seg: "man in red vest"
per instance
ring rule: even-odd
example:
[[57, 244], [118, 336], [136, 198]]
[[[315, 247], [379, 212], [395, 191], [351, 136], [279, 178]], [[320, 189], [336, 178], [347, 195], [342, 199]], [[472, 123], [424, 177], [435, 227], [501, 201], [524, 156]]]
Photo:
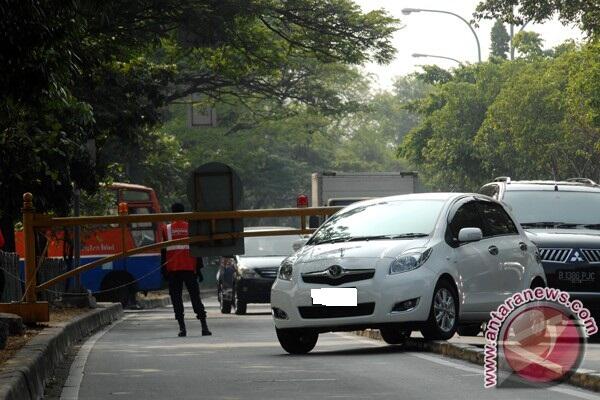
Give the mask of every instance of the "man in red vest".
[[[173, 245], [166, 248], [165, 260], [163, 260], [164, 271], [168, 280], [170, 297], [172, 302], [176, 320], [178, 321], [180, 330], [178, 336], [182, 337], [186, 336], [186, 328], [184, 320], [184, 309], [182, 296], [183, 286], [184, 282], [188, 292], [192, 303], [193, 309], [201, 323], [203, 336], [212, 335], [206, 323], [206, 312], [200, 297], [199, 287], [197, 273], [197, 259], [191, 256], [188, 243], [184, 245]], [[188, 223], [185, 221], [173, 221], [163, 227], [163, 241], [187, 237], [188, 235]], [[173, 213], [185, 212], [184, 207], [182, 203], [174, 203], [171, 208]]]

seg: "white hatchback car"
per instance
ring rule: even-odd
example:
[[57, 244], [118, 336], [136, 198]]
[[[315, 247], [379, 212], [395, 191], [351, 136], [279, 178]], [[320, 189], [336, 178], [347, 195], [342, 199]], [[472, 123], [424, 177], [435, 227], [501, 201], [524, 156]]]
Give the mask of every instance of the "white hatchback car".
[[271, 304], [278, 340], [288, 353], [301, 354], [311, 351], [316, 344], [319, 333], [370, 328], [380, 328], [383, 339], [390, 344], [402, 343], [413, 330], [420, 330], [426, 339], [450, 339], [458, 328], [477, 333], [482, 322], [487, 320], [491, 311], [512, 294], [523, 289], [546, 285], [545, 276], [536, 247], [526, 236], [502, 204], [486, 196], [476, 194], [426, 193], [379, 198], [350, 205], [327, 220], [300, 250], [283, 261], [271, 291]]

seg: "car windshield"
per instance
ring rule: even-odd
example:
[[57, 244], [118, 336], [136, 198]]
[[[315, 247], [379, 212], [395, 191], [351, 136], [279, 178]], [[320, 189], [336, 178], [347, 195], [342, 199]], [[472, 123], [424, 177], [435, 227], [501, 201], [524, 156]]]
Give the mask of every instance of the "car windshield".
[[387, 239], [420, 237], [430, 235], [434, 228], [439, 214], [444, 204], [442, 200], [395, 200], [364, 206], [358, 206], [341, 212], [333, 216], [323, 224], [310, 240], [308, 244], [315, 244], [339, 241]]
[[503, 200], [510, 206], [518, 221], [522, 224], [543, 227], [567, 227], [581, 225], [591, 226], [600, 224], [600, 192], [566, 191], [516, 191], [507, 191]]
[[283, 256], [288, 256], [294, 252], [293, 245], [295, 241], [302, 239], [299, 235], [282, 235], [280, 236], [256, 237], [246, 237], [244, 240], [245, 250], [244, 257]]

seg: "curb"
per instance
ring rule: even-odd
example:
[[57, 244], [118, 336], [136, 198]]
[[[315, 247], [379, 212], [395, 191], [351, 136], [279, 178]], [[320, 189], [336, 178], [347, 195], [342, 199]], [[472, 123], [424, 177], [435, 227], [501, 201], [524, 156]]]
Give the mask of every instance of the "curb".
[[[137, 305], [140, 309], [151, 309], [164, 307], [169, 306], [172, 304], [170, 297], [167, 295], [163, 296], [165, 297], [148, 299], [142, 298], [138, 298]], [[205, 299], [212, 296], [216, 291], [216, 289], [202, 289], [200, 292], [201, 299]], [[189, 294], [187, 291], [184, 291], [182, 296], [184, 302], [190, 302]]]
[[7, 400], [35, 400], [43, 398], [45, 384], [52, 375], [55, 369], [59, 365], [68, 349], [74, 344], [80, 341], [96, 330], [121, 318], [123, 314], [121, 304], [104, 303], [104, 308], [95, 309], [84, 315], [80, 316], [66, 324], [61, 326], [46, 328], [37, 335], [21, 349], [17, 353], [14, 357], [6, 362], [4, 369], [0, 374], [0, 399]]
[[[426, 351], [484, 366], [484, 349], [472, 345], [456, 343], [452, 343], [444, 341], [429, 341], [419, 338], [409, 338], [404, 346], [407, 350], [416, 351]], [[600, 392], [600, 373], [596, 371], [582, 370], [573, 373], [568, 382], [569, 384], [592, 391]], [[351, 333], [372, 339], [383, 341], [379, 331], [369, 329], [362, 331], [355, 331]]]

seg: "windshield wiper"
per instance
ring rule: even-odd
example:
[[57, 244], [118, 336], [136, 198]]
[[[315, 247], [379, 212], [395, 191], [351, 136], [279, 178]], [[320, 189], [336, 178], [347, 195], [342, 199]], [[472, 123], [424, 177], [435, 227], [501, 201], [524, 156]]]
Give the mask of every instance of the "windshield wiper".
[[398, 239], [413, 238], [426, 237], [430, 235], [423, 233], [404, 233], [402, 234], [379, 235], [369, 236], [359, 236], [347, 238], [345, 241], [359, 241], [380, 240], [387, 240]]
[[402, 239], [415, 238], [426, 237], [430, 235], [423, 233], [404, 233], [402, 234], [379, 235], [365, 236], [342, 237], [327, 239], [310, 243], [316, 245], [328, 243], [348, 242], [357, 241], [382, 240]]

